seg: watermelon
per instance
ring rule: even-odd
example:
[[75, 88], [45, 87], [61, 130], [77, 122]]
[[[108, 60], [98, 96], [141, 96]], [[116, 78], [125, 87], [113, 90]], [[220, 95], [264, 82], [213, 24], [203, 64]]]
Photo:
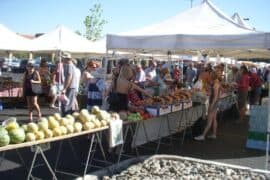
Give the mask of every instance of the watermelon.
[[0, 126], [0, 135], [8, 135], [8, 132], [4, 127]]
[[9, 138], [8, 132], [5, 128], [1, 127], [0, 128], [0, 147], [8, 145], [10, 141], [10, 136]]
[[14, 129], [10, 131], [9, 130], [10, 141], [12, 144], [16, 144], [24, 142], [25, 138], [25, 133], [23, 129], [21, 128], [17, 128], [19, 129]]

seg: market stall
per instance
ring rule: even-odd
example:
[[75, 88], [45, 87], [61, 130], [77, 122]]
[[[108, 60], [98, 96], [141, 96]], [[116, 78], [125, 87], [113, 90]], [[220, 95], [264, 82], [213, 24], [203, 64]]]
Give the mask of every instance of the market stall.
[[[107, 35], [107, 50], [121, 51], [141, 53], [161, 53], [165, 54], [169, 53], [176, 54], [184, 54], [197, 55], [199, 53], [206, 56], [212, 56], [217, 57], [221, 55], [224, 57], [233, 57], [237, 58], [244, 57], [270, 57], [270, 34], [252, 29], [248, 28], [233, 20], [214, 5], [208, 0], [204, 0], [201, 4], [159, 23], [144, 27], [140, 29], [124, 33], [114, 35], [110, 34]], [[226, 94], [220, 101], [220, 109], [224, 110], [236, 103], [235, 95], [231, 94]], [[160, 122], [153, 132], [153, 137], [158, 137], [159, 133], [159, 126], [164, 127]], [[145, 124], [144, 122], [139, 134], [141, 134], [141, 139], [147, 139], [144, 134]], [[167, 132], [163, 128], [160, 132]]]
[[[99, 134], [103, 131], [108, 130], [109, 120], [116, 120], [117, 116], [111, 115], [104, 111], [100, 111], [97, 107], [96, 111], [91, 113], [86, 110], [83, 110], [79, 113], [75, 113], [71, 115], [67, 115], [66, 117], [61, 117], [59, 113], [56, 113], [46, 118], [44, 116], [37, 124], [35, 123], [19, 124], [16, 122], [16, 118], [12, 117], [3, 122], [0, 128], [0, 152], [4, 153], [2, 156], [5, 156], [6, 152], [12, 150], [16, 150], [20, 158], [23, 163], [22, 164], [26, 166], [23, 159], [23, 156], [20, 154], [19, 149], [24, 148], [30, 148], [34, 154], [33, 158], [31, 161], [31, 166], [26, 168], [28, 171], [28, 175], [27, 179], [33, 178], [32, 173], [35, 164], [37, 160], [37, 156], [40, 154], [49, 169], [53, 179], [57, 179], [55, 174], [56, 168], [55, 166], [55, 172], [51, 167], [49, 159], [45, 156], [45, 151], [50, 148], [50, 143], [57, 142], [61, 142], [72, 138], [81, 136], [86, 135], [91, 135], [91, 138], [88, 139], [87, 143], [89, 143], [89, 148], [87, 152], [87, 158], [85, 161], [85, 167], [83, 173], [84, 176], [87, 172], [88, 166], [90, 164], [90, 155], [94, 152], [92, 151], [94, 141], [98, 141], [101, 146], [101, 140]], [[60, 154], [58, 153], [56, 158], [58, 163]]]

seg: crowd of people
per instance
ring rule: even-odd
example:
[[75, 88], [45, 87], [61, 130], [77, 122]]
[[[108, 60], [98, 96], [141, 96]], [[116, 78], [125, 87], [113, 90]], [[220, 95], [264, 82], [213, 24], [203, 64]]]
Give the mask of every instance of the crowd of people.
[[[42, 86], [43, 93], [51, 97], [50, 108], [60, 108], [63, 115], [69, 114], [82, 108], [86, 108], [90, 110], [93, 106], [97, 106], [101, 107], [104, 103], [104, 99], [108, 98], [109, 105], [108, 110], [117, 112], [128, 111], [130, 107], [130, 102], [135, 102], [146, 96], [150, 97], [157, 95], [169, 94], [177, 89], [182, 87], [191, 88], [197, 88], [196, 83], [201, 82], [201, 88], [208, 92], [209, 98], [209, 103], [207, 124], [201, 136], [195, 137], [196, 140], [203, 140], [207, 137], [212, 138], [216, 138], [217, 132], [217, 115], [219, 108], [219, 99], [222, 92], [222, 83], [226, 82], [234, 86], [237, 93], [238, 101], [237, 107], [240, 115], [239, 122], [244, 121], [247, 104], [258, 105], [260, 101], [262, 86], [267, 79], [269, 71], [265, 70], [262, 71], [254, 67], [248, 68], [244, 65], [239, 68], [236, 66], [229, 67], [229, 73], [225, 76], [225, 67], [223, 63], [219, 64], [214, 67], [210, 64], [204, 65], [198, 65], [195, 67], [193, 63], [189, 63], [185, 69], [178, 65], [172, 65], [165, 62], [157, 62], [150, 60], [148, 66], [142, 63], [136, 64], [130, 63], [127, 58], [119, 60], [112, 72], [112, 79], [109, 86], [104, 80], [104, 72], [100, 71], [100, 64], [92, 60], [88, 61], [85, 68], [82, 72], [76, 65], [76, 60], [72, 58], [69, 53], [62, 54], [62, 62], [57, 61], [54, 70], [49, 70], [45, 60], [42, 60], [39, 68], [35, 70], [33, 63], [28, 63], [23, 82], [23, 91], [27, 101], [29, 113], [29, 120], [33, 121], [33, 111], [37, 110], [37, 116], [39, 119], [42, 115], [37, 99], [39, 94], [35, 94], [31, 88], [31, 83], [40, 83]], [[82, 93], [87, 101], [85, 107], [80, 107], [77, 98], [80, 86], [84, 87]], [[60, 101], [61, 107], [55, 104]], [[212, 133], [208, 136], [210, 129], [212, 129]]]
[[[247, 109], [247, 104], [252, 105], [259, 105], [261, 100], [262, 88], [265, 81], [266, 83], [269, 73], [269, 71], [265, 68], [263, 72], [255, 67], [250, 67], [249, 69], [246, 65], [242, 65], [239, 69], [237, 66], [231, 66], [228, 75], [226, 83], [230, 84], [230, 85], [234, 86], [237, 97], [237, 108], [239, 112], [239, 118], [238, 123], [244, 122]], [[219, 98], [222, 91], [222, 87], [220, 83], [224, 82], [224, 65], [221, 64], [213, 69], [210, 64], [209, 64], [201, 74], [199, 78], [204, 82], [204, 86], [207, 86], [209, 89], [209, 107], [208, 111], [207, 124], [203, 132], [200, 136], [195, 137], [195, 140], [204, 140], [206, 136], [209, 138], [215, 139], [217, 134], [217, 121], [216, 117], [219, 109]], [[213, 131], [211, 135], [207, 135], [211, 127]]]

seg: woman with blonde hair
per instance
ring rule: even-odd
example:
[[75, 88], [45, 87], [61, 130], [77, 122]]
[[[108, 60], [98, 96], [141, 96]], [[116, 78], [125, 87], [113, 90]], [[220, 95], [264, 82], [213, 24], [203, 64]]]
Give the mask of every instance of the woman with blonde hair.
[[128, 93], [129, 91], [134, 89], [146, 95], [151, 97], [151, 95], [149, 94], [141, 88], [131, 81], [133, 79], [135, 74], [134, 73], [132, 69], [129, 65], [125, 65], [121, 67], [119, 75], [115, 82], [113, 82], [112, 87], [117, 95], [117, 102], [113, 103], [110, 104], [110, 110], [118, 112], [123, 111], [127, 111], [128, 109]]
[[82, 74], [82, 81], [85, 88], [85, 93], [87, 96], [87, 109], [90, 110], [91, 110], [93, 106], [102, 106], [102, 91], [98, 88], [97, 83], [99, 80], [99, 78], [95, 77], [96, 67], [97, 69], [98, 65], [97, 63], [93, 61], [89, 61], [87, 64], [85, 71]]
[[41, 118], [41, 113], [39, 105], [37, 101], [37, 94], [35, 94], [32, 90], [32, 83], [41, 83], [41, 79], [39, 73], [39, 72], [34, 70], [34, 66], [32, 63], [28, 63], [26, 69], [27, 67], [25, 74], [24, 72], [23, 81], [23, 96], [26, 97], [27, 102], [28, 106], [29, 114], [29, 120], [32, 121], [33, 119], [33, 111], [35, 108], [38, 114], [38, 118]]
[[211, 80], [210, 93], [209, 102], [208, 117], [207, 124], [202, 134], [202, 135], [196, 137], [193, 139], [200, 141], [204, 140], [208, 132], [211, 128], [213, 128], [213, 132], [212, 134], [208, 136], [208, 138], [215, 139], [216, 139], [217, 129], [217, 118], [218, 106], [218, 102], [220, 94], [220, 82], [219, 80], [220, 78], [216, 72], [211, 72]]

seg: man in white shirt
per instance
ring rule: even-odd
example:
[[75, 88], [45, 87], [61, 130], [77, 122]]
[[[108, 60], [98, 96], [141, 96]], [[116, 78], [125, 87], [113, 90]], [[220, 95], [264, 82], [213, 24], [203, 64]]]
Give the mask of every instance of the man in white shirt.
[[75, 70], [76, 68], [72, 62], [71, 54], [67, 52], [63, 53], [62, 57], [64, 64], [64, 86], [62, 90], [61, 91], [64, 96], [67, 97], [68, 101], [64, 103], [61, 104], [62, 117], [68, 114], [72, 114], [76, 109], [75, 110], [75, 106], [77, 102], [77, 97], [76, 99], [77, 94], [76, 92], [77, 84], [78, 84], [75, 78], [76, 71]]
[[136, 76], [135, 81], [139, 83], [141, 83], [146, 81], [146, 76], [144, 70], [143, 70], [141, 65], [139, 63], [136, 67]]
[[154, 81], [157, 75], [156, 70], [156, 66], [157, 66], [155, 62], [151, 61], [149, 62], [149, 66], [145, 71], [147, 81], [148, 80]]
[[[77, 96], [78, 96], [80, 84], [81, 76], [81, 72], [80, 70], [77, 66], [77, 61], [76, 59], [72, 59], [73, 65], [74, 63], [75, 72], [74, 76], [74, 80], [76, 83], [75, 92], [76, 94], [76, 98]], [[76, 101], [74, 105], [74, 110], [77, 110], [75, 111], [79, 110], [79, 106], [77, 98], [75, 99], [77, 100]]]

